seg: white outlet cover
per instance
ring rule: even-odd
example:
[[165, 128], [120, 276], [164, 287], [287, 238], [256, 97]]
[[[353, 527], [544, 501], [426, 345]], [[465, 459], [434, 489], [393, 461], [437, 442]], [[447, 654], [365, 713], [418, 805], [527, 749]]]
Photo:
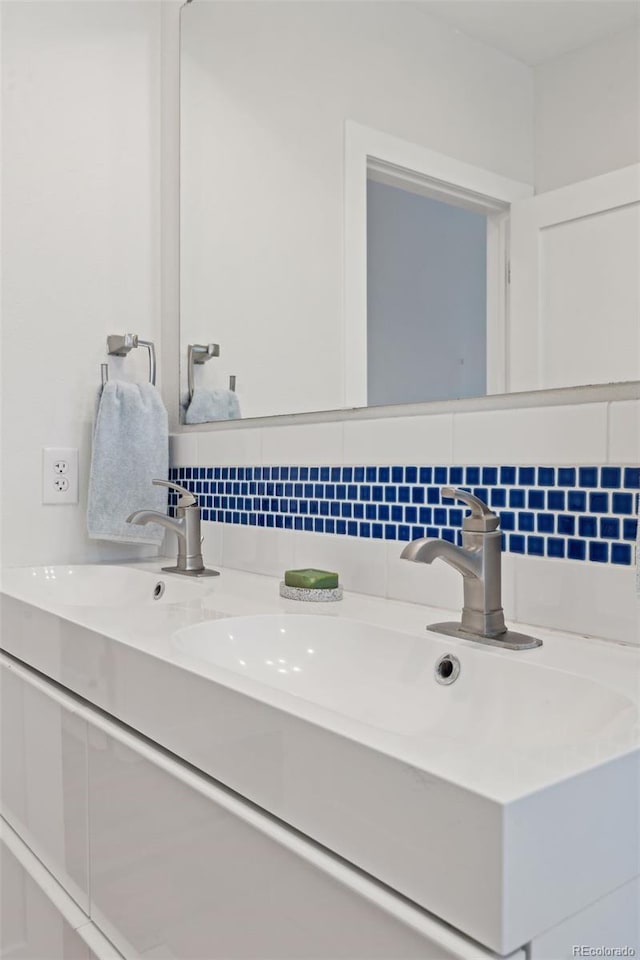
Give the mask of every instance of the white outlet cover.
[[42, 504], [58, 504], [69, 505], [78, 503], [78, 448], [58, 448], [49, 447], [43, 448], [42, 467]]

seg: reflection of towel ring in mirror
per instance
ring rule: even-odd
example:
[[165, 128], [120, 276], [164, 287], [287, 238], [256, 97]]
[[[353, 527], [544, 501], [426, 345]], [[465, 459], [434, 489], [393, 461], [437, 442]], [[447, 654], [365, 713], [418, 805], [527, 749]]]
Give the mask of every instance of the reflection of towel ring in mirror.
[[[140, 339], [137, 334], [126, 334], [122, 335], [109, 335], [107, 338], [107, 351], [110, 356], [126, 357], [131, 350], [140, 346], [147, 348], [149, 356], [149, 383], [155, 386], [156, 380], [156, 360], [155, 347], [154, 342]], [[108, 379], [108, 364], [104, 362], [101, 366], [101, 378], [103, 388]]]
[[189, 344], [188, 349], [188, 386], [189, 402], [193, 400], [194, 386], [194, 364], [202, 365], [213, 357], [220, 357], [220, 345], [213, 343], [205, 345], [197, 344]]

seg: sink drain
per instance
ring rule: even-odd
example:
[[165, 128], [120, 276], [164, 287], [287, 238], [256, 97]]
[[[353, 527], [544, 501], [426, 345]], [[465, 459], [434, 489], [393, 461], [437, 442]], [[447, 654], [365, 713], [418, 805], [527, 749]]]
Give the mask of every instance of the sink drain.
[[153, 600], [159, 600], [163, 595], [165, 591], [165, 585], [163, 581], [159, 581], [154, 585], [153, 596]]
[[450, 654], [446, 654], [439, 659], [436, 663], [434, 672], [436, 681], [443, 685], [448, 685], [454, 682], [460, 674], [460, 662], [456, 656]]

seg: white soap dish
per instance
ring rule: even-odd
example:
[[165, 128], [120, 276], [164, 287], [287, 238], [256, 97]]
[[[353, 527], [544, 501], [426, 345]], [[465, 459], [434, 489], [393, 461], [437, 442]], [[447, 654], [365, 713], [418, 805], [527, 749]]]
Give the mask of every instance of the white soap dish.
[[343, 599], [343, 588], [340, 586], [334, 588], [324, 589], [313, 589], [291, 586], [287, 586], [284, 581], [280, 581], [280, 594], [283, 598], [293, 600], [309, 602], [334, 602]]

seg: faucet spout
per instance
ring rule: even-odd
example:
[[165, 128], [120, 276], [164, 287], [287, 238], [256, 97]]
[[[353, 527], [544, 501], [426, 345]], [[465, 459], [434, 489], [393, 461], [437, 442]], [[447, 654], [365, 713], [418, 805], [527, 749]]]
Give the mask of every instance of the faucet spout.
[[174, 532], [181, 538], [185, 539], [185, 523], [184, 519], [174, 519], [162, 513], [151, 510], [143, 510], [132, 513], [127, 519], [127, 522], [132, 524], [143, 525], [150, 523], [155, 523], [168, 529]]
[[405, 547], [401, 555], [402, 558], [416, 562], [431, 564], [434, 560], [439, 558], [457, 570], [465, 577], [480, 579], [482, 571], [482, 553], [480, 549], [460, 548], [449, 541], [433, 538], [422, 538], [411, 542]]

